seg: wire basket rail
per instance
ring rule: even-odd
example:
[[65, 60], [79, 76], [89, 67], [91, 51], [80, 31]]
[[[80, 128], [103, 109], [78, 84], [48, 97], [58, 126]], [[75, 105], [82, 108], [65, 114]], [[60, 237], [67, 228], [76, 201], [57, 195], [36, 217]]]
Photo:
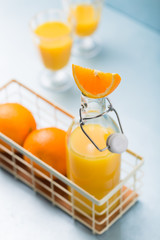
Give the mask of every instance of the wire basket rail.
[[[119, 184], [103, 198], [99, 200], [94, 197], [64, 176], [17, 144], [2, 133], [0, 133], [0, 167], [4, 169], [29, 186], [36, 192], [42, 195], [54, 204], [63, 210], [93, 231], [93, 233], [102, 234], [116, 221], [137, 201], [142, 185], [143, 172], [141, 168], [143, 164], [143, 158], [129, 150], [128, 150], [122, 155], [121, 172], [121, 180]], [[64, 110], [50, 102], [16, 80], [12, 80], [0, 89], [0, 103], [11, 102], [17, 102], [28, 108], [33, 114], [36, 120], [38, 128], [47, 127], [56, 127], [67, 130], [72, 121], [73, 116]], [[45, 174], [34, 167], [34, 163], [36, 163], [49, 173]], [[26, 156], [30, 159], [30, 163], [24, 160], [24, 156]], [[10, 147], [5, 147], [7, 143]]]

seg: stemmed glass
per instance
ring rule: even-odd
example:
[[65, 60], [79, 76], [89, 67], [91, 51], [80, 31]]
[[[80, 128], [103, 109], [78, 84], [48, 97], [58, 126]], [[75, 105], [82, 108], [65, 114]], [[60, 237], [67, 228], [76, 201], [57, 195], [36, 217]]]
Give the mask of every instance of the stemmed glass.
[[46, 11], [39, 13], [31, 19], [30, 25], [32, 32], [34, 42], [37, 47], [40, 54], [41, 59], [45, 68], [40, 77], [40, 81], [43, 86], [49, 89], [57, 92], [61, 92], [66, 90], [71, 87], [72, 83], [72, 79], [66, 68], [65, 68], [69, 61], [71, 55], [71, 51], [73, 40], [73, 27], [72, 23], [68, 18], [67, 13], [63, 10], [50, 9]]
[[101, 45], [97, 37], [93, 35], [98, 27], [100, 21], [102, 8], [103, 6], [103, 0], [63, 0], [63, 3], [64, 9], [67, 9], [69, 16], [69, 18], [74, 18], [75, 28], [76, 37], [74, 43], [73, 49], [72, 51], [74, 56], [82, 57], [86, 58], [90, 58], [95, 56], [99, 53], [101, 49]]

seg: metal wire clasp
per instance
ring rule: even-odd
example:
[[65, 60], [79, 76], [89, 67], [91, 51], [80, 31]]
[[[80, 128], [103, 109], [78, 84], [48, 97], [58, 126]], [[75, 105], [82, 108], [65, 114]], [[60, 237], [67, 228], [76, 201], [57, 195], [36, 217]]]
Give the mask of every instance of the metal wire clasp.
[[121, 133], [123, 134], [123, 131], [119, 116], [117, 112], [113, 107], [112, 103], [111, 102], [107, 97], [106, 99], [109, 103], [108, 109], [102, 113], [98, 115], [92, 117], [88, 117], [84, 118], [82, 116], [82, 110], [83, 110], [85, 106], [83, 104], [82, 106], [79, 110], [80, 120], [80, 125], [81, 129], [86, 136], [99, 151], [102, 152], [108, 149], [108, 146], [104, 147], [106, 148], [100, 149], [97, 145], [90, 137], [86, 132], [84, 129], [85, 121], [95, 119], [101, 117], [105, 114], [109, 112], [114, 111], [115, 114], [117, 118], [119, 125]]

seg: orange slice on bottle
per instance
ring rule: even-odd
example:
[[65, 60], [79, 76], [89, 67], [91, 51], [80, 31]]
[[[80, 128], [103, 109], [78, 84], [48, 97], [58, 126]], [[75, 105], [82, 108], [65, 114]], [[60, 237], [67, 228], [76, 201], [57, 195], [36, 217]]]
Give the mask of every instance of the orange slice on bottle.
[[119, 84], [121, 80], [121, 77], [116, 73], [105, 73], [97, 70], [93, 70], [88, 68], [86, 68], [79, 66], [73, 64], [72, 66], [73, 76], [76, 83], [78, 87], [85, 96], [92, 98], [102, 98], [109, 95], [110, 94], [116, 89]]

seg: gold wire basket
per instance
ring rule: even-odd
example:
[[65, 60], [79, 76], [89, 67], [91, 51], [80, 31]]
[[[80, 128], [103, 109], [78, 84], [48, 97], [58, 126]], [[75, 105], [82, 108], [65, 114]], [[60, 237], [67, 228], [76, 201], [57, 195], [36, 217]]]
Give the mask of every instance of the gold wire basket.
[[[129, 150], [128, 150], [122, 155], [121, 172], [121, 182], [110, 192], [103, 199], [99, 200], [94, 197], [64, 176], [27, 151], [3, 134], [0, 132], [0, 140], [10, 145], [10, 150], [0, 143], [0, 167], [4, 169], [29, 186], [36, 192], [42, 195], [54, 204], [63, 210], [93, 231], [93, 233], [102, 234], [115, 222], [137, 201], [142, 184], [143, 172], [141, 168], [144, 162], [142, 158], [138, 155]], [[28, 108], [33, 114], [36, 120], [38, 128], [55, 126], [62, 129], [67, 130], [72, 121], [73, 116], [54, 104], [39, 95], [27, 87], [15, 80], [13, 80], [0, 88], [0, 103], [12, 102], [16, 102], [21, 104]], [[50, 177], [49, 177], [32, 166], [34, 162], [45, 169], [46, 171], [50, 173]], [[24, 160], [24, 156], [26, 156], [32, 161], [29, 163]], [[118, 191], [116, 200], [115, 196]], [[114, 200], [110, 201], [114, 196]], [[97, 208], [102, 209], [97, 211]]]

